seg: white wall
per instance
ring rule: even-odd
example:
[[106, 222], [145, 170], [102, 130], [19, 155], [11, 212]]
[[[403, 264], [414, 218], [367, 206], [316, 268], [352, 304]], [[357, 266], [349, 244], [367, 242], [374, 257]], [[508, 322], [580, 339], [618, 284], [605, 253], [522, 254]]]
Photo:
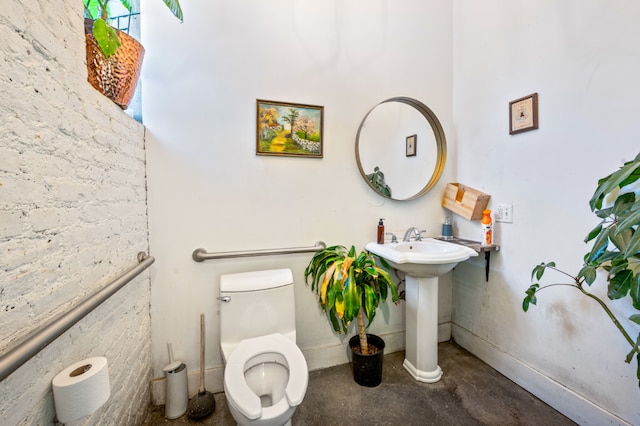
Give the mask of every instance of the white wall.
[[[199, 312], [207, 314], [207, 387], [222, 390], [217, 298], [220, 274], [250, 270], [289, 267], [294, 271], [298, 341], [313, 369], [346, 361], [346, 339], [335, 336], [306, 285], [302, 273], [312, 254], [195, 262], [190, 257], [195, 248], [220, 251], [306, 246], [323, 239], [327, 244], [364, 245], [375, 238], [378, 218], [387, 218], [387, 230], [402, 232], [412, 225], [429, 230], [429, 235], [438, 235], [444, 215], [440, 203], [445, 183], [454, 175], [450, 162], [439, 185], [425, 197], [411, 202], [389, 202], [373, 192], [359, 175], [354, 154], [355, 136], [362, 117], [378, 102], [394, 96], [409, 96], [424, 102], [439, 116], [447, 135], [452, 134], [451, 119], [451, 6], [437, 1], [404, 1], [399, 4], [385, 1], [283, 1], [276, 4], [255, 0], [222, 0], [214, 2], [183, 2], [185, 23], [176, 23], [160, 2], [144, 2], [143, 39], [147, 50], [143, 78], [143, 113], [147, 132], [149, 219], [151, 252], [158, 260], [152, 267], [152, 336], [154, 377], [162, 378], [162, 367], [168, 363], [166, 343], [171, 340], [176, 356], [186, 362], [192, 375], [192, 392], [197, 385]], [[256, 98], [324, 106], [324, 159], [255, 156]], [[404, 308], [400, 305], [379, 316], [373, 330], [389, 337], [388, 347], [393, 351], [403, 348]], [[450, 304], [443, 304], [443, 322], [450, 321]], [[449, 156], [455, 157], [455, 140], [449, 140]], [[442, 294], [450, 301], [450, 285]], [[155, 402], [162, 402], [162, 392], [157, 391]]]
[[[496, 239], [503, 249], [492, 258], [491, 280], [485, 284], [480, 262], [466, 263], [454, 272], [454, 338], [474, 353], [581, 424], [640, 423], [635, 359], [630, 366], [623, 361], [630, 347], [597, 304], [571, 288], [553, 288], [540, 294], [538, 304], [525, 314], [520, 307], [525, 290], [529, 287], [531, 269], [540, 262], [555, 260], [559, 266], [574, 274], [581, 268], [583, 255], [591, 248], [581, 241], [598, 222], [587, 206], [598, 180], [638, 154], [640, 128], [636, 125], [640, 85], [636, 84], [640, 68], [640, 4], [630, 1], [481, 1], [454, 1], [454, 124], [458, 146], [457, 164], [458, 180], [492, 195], [490, 205], [513, 204], [513, 224], [496, 224]], [[508, 133], [508, 102], [534, 92], [539, 92], [540, 129], [512, 136]], [[627, 301], [610, 302], [610, 306], [635, 337], [638, 327], [625, 319], [634, 311]], [[468, 237], [476, 237], [479, 227], [457, 219], [455, 227]], [[592, 288], [606, 300], [606, 281], [601, 278]]]
[[[2, 141], [0, 145], [0, 353], [4, 353], [23, 337], [75, 305], [137, 263], [136, 256], [139, 251], [148, 251], [145, 194], [145, 158], [142, 126], [123, 113], [121, 109], [93, 89], [86, 80], [85, 47], [81, 2], [26, 0], [4, 2], [0, 16], [0, 123]], [[53, 423], [55, 414], [51, 385], [52, 378], [68, 366], [88, 357], [104, 356], [108, 359], [112, 396], [102, 408], [76, 424], [138, 424], [144, 417], [149, 404], [150, 356], [149, 273], [143, 273], [0, 383], [0, 423], [7, 425], [45, 425]]]

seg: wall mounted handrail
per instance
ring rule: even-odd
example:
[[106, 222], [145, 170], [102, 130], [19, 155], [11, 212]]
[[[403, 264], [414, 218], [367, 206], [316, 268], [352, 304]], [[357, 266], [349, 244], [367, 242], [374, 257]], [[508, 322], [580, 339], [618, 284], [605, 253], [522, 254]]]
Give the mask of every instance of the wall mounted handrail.
[[326, 248], [326, 244], [321, 241], [317, 241], [313, 246], [305, 247], [296, 247], [276, 249], [266, 249], [242, 251], [216, 252], [211, 253], [202, 248], [199, 248], [193, 251], [192, 255], [193, 261], [200, 262], [207, 260], [243, 257], [263, 256], [272, 255], [291, 254], [298, 253], [315, 252]]
[[0, 381], [3, 380], [83, 318], [103, 302], [147, 268], [154, 262], [155, 258], [141, 251], [137, 257], [139, 263], [125, 272], [121, 276], [105, 286], [100, 290], [85, 299], [66, 313], [62, 314], [27, 336], [0, 357]]

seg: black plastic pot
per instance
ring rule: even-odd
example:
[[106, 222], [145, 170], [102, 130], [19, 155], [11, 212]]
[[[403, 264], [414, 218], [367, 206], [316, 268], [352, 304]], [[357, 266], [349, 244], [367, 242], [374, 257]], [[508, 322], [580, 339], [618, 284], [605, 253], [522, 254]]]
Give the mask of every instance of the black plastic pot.
[[356, 352], [354, 348], [359, 347], [360, 343], [358, 334], [354, 336], [349, 340], [349, 344], [352, 354], [352, 362], [354, 381], [360, 385], [368, 387], [376, 387], [382, 382], [383, 356], [383, 352], [385, 345], [384, 340], [377, 336], [371, 334], [367, 334], [368, 345], [373, 345], [379, 348], [379, 352], [372, 355], [364, 355]]

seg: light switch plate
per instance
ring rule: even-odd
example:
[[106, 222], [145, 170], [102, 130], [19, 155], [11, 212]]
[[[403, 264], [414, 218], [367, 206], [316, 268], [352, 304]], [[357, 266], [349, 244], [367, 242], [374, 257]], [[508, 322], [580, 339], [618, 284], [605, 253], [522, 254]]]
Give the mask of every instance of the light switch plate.
[[497, 205], [495, 212], [495, 218], [496, 222], [500, 222], [511, 223], [513, 222], [513, 205]]

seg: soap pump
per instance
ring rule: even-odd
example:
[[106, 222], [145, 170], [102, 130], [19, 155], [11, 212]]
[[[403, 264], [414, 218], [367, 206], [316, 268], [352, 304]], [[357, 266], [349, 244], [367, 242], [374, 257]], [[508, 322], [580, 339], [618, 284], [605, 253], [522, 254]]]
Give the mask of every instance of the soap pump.
[[385, 220], [384, 218], [380, 218], [377, 228], [377, 243], [380, 244], [384, 244], [384, 233], [385, 235], [384, 229], [384, 225], [383, 220]]

